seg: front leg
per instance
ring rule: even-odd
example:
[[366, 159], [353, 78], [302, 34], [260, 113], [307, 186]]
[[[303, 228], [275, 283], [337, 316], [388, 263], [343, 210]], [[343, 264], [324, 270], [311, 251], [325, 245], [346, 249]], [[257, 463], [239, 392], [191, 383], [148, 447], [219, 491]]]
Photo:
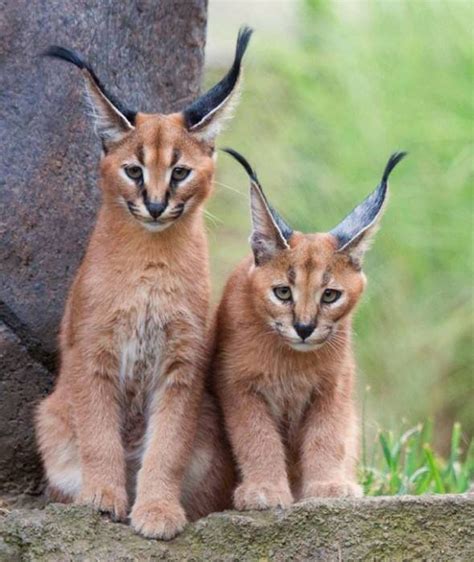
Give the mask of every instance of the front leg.
[[81, 467], [82, 486], [75, 503], [91, 505], [100, 511], [109, 512], [115, 520], [125, 520], [128, 506], [125, 481], [125, 462], [120, 430], [120, 415], [116, 381], [117, 363], [114, 355], [109, 352], [102, 352], [95, 355], [92, 359], [76, 361], [72, 371], [74, 424], [77, 437]]
[[197, 420], [202, 393], [202, 382], [203, 378], [202, 359], [203, 354], [201, 332], [196, 335], [196, 326], [184, 320], [176, 320], [169, 326], [166, 347], [166, 355], [162, 364], [159, 386], [151, 404], [145, 443], [145, 451], [142, 466], [138, 475], [136, 500], [131, 513], [131, 523], [136, 531], [149, 538], [171, 539], [185, 527], [186, 516], [180, 502], [183, 475], [189, 461], [197, 425]]
[[234, 503], [237, 510], [266, 509], [273, 507], [284, 507], [290, 505], [293, 500], [289, 485], [286, 467], [285, 452], [281, 437], [276, 424], [269, 412], [263, 398], [251, 390], [243, 389], [235, 384], [220, 389], [226, 424], [231, 442], [243, 480], [234, 493]]
[[358, 431], [356, 418], [352, 402], [349, 396], [338, 389], [331, 396], [319, 397], [313, 402], [308, 413], [303, 430], [301, 457], [302, 478], [300, 494], [300, 498], [353, 496], [362, 496], [362, 488], [357, 484], [355, 471]]

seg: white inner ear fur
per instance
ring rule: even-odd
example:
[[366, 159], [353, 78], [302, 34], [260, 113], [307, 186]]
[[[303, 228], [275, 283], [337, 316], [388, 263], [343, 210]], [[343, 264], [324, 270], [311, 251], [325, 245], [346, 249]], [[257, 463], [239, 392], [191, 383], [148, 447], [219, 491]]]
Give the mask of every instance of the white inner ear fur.
[[258, 185], [252, 181], [251, 184], [251, 213], [253, 229], [254, 233], [263, 235], [264, 237], [274, 241], [275, 249], [279, 246], [287, 249], [290, 247], [282, 234], [271, 213], [267, 203]]
[[363, 228], [351, 239], [342, 247], [337, 252], [346, 252], [356, 259], [362, 258], [373, 242], [373, 238], [380, 226], [380, 221], [385, 211], [389, 195], [389, 186], [387, 182], [387, 191], [383, 202], [377, 214], [371, 222]]
[[240, 97], [242, 77], [240, 77], [231, 93], [217, 106], [213, 109], [197, 123], [190, 128], [190, 132], [196, 137], [207, 142], [214, 140], [218, 134], [222, 131], [227, 123], [232, 117]]
[[[133, 125], [127, 119], [108, 99], [97, 87], [87, 75], [84, 76], [86, 87], [86, 97], [94, 122], [95, 130], [99, 137], [103, 138], [104, 140], [117, 141], [124, 137], [127, 133], [134, 129]], [[114, 113], [112, 117], [109, 112]]]

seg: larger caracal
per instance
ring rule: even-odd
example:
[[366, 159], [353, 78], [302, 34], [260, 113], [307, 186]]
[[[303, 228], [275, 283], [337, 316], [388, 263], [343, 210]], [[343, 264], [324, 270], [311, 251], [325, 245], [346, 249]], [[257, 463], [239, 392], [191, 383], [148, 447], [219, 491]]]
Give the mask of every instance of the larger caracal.
[[181, 112], [167, 115], [131, 112], [109, 95], [94, 73], [76, 52], [53, 46], [46, 54], [71, 62], [81, 69], [103, 149], [100, 170], [103, 201], [86, 253], [70, 291], [60, 331], [61, 368], [54, 392], [39, 405], [36, 422], [37, 437], [52, 497], [91, 505], [122, 520], [130, 512], [132, 526], [147, 537], [170, 538], [182, 529], [186, 521], [226, 507], [224, 489], [228, 487], [233, 473], [219, 439], [215, 408], [208, 395], [203, 396], [203, 367], [209, 292], [208, 253], [202, 206], [211, 191], [215, 165], [214, 141], [235, 100], [241, 72], [241, 62], [252, 31], [245, 27], [239, 34], [233, 65], [223, 80]]

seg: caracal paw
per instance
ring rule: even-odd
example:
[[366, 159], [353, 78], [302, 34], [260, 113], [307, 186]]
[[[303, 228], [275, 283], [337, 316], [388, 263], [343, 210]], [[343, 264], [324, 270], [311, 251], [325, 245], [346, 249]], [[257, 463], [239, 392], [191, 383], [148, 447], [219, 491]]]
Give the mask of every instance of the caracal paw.
[[244, 482], [238, 486], [234, 494], [234, 505], [237, 510], [263, 510], [276, 507], [287, 507], [293, 503], [293, 498], [289, 486], [287, 482], [275, 483], [248, 483]]
[[333, 481], [315, 481], [308, 484], [305, 488], [303, 495], [303, 499], [316, 498], [345, 497], [363, 497], [363, 491], [361, 486], [353, 482], [345, 480], [335, 480]]
[[138, 502], [133, 507], [130, 517], [132, 526], [136, 532], [148, 538], [153, 538], [165, 540], [170, 540], [183, 530], [186, 524], [186, 516], [184, 511], [180, 504], [167, 501], [158, 501]]
[[128, 508], [128, 501], [126, 491], [124, 487], [107, 485], [92, 485], [84, 488], [74, 503], [84, 505], [88, 505], [101, 512], [110, 514], [113, 520], [118, 521], [125, 521]]

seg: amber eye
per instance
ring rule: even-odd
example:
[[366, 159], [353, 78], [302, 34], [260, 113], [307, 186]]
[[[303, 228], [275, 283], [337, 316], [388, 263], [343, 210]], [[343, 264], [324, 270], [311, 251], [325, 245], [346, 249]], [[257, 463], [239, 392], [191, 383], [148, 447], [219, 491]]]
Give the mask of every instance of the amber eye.
[[175, 167], [172, 172], [171, 179], [174, 182], [179, 182], [184, 180], [189, 175], [190, 171], [188, 168], [180, 167]]
[[324, 304], [329, 304], [333, 303], [339, 299], [342, 293], [341, 291], [333, 289], [326, 289], [323, 294], [321, 300]]
[[278, 286], [273, 289], [274, 293], [279, 300], [284, 301], [288, 301], [292, 300], [292, 293], [290, 287], [286, 286]]
[[130, 166], [126, 166], [125, 169], [127, 176], [135, 181], [142, 181], [143, 179], [143, 174], [142, 169], [140, 166], [132, 165]]

